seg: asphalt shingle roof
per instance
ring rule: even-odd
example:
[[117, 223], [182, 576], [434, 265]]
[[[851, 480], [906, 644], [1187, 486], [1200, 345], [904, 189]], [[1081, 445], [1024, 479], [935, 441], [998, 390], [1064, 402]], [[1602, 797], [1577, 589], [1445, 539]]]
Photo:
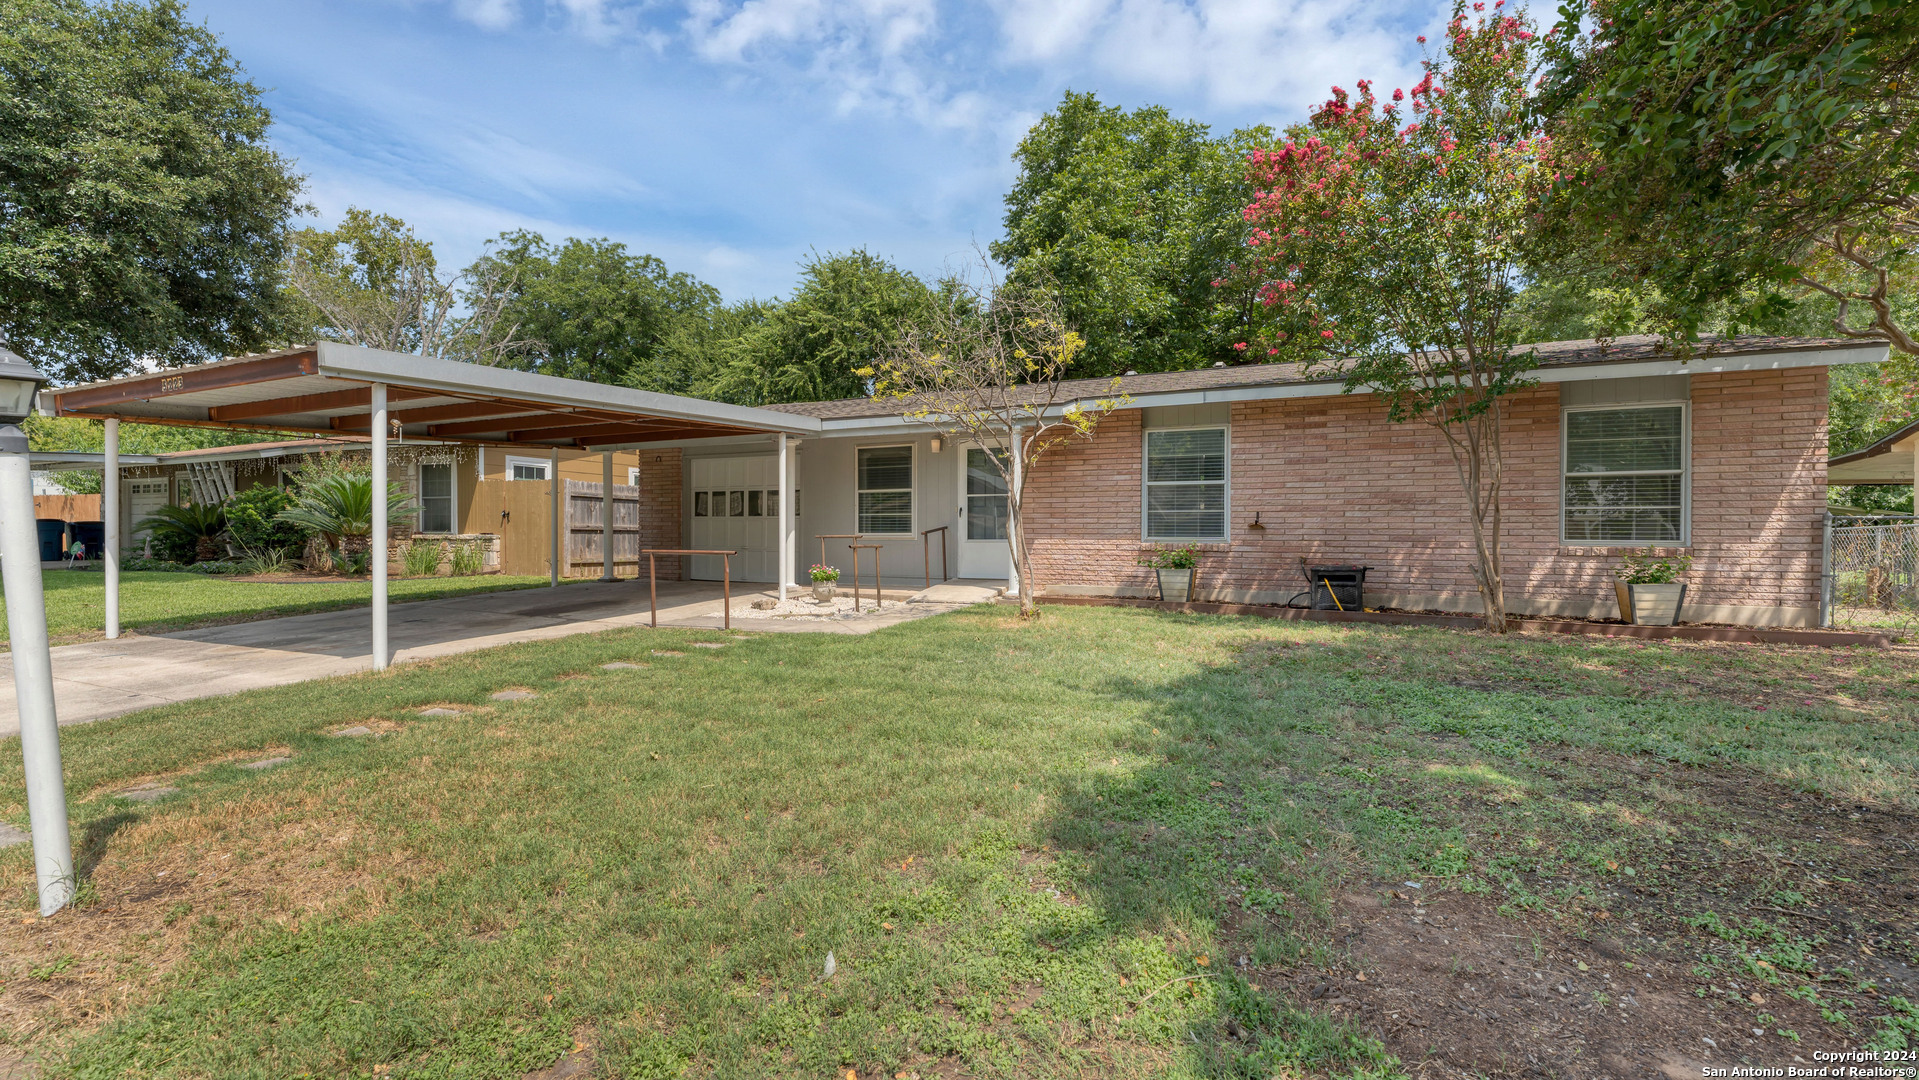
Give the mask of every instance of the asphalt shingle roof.
[[[1152, 394], [1213, 389], [1339, 381], [1319, 371], [1308, 378], [1297, 363], [1240, 365], [1122, 376], [1118, 393], [1139, 397]], [[1552, 342], [1535, 345], [1543, 368], [1653, 360], [1669, 355], [1656, 335], [1635, 335], [1610, 339]], [[1704, 341], [1696, 355], [1697, 359], [1769, 352], [1814, 351], [1870, 344], [1846, 339], [1757, 335]], [[764, 408], [829, 420], [897, 416], [901, 410], [900, 401], [854, 398], [831, 401], [770, 404]], [[1062, 383], [1060, 401], [1109, 395], [1112, 378], [1069, 380]]]

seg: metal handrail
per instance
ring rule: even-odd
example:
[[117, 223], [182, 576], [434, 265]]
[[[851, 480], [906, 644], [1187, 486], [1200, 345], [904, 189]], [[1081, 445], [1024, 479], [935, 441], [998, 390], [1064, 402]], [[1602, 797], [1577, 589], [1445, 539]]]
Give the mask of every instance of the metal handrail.
[[640, 552], [648, 557], [649, 577], [650, 625], [657, 629], [657, 606], [656, 555], [718, 555], [723, 557], [723, 627], [730, 631], [730, 557], [739, 550], [697, 549], [645, 549]]
[[820, 540], [820, 565], [826, 565], [826, 539], [849, 539], [857, 541], [864, 539], [864, 534], [816, 534], [816, 539]]
[[948, 535], [950, 526], [943, 525], [937, 527], [921, 531], [923, 546], [923, 568], [925, 572], [925, 587], [930, 588], [930, 533], [939, 532], [942, 536], [942, 582], [951, 580], [947, 570], [948, 564]]
[[864, 549], [875, 550], [874, 560], [876, 573], [875, 591], [876, 595], [876, 610], [883, 606], [883, 594], [881, 590], [881, 573], [879, 569], [880, 557], [879, 553], [885, 545], [881, 544], [865, 544], [856, 543], [848, 545], [853, 554], [853, 579], [855, 595], [855, 612], [859, 613], [861, 598], [859, 576], [859, 552]]

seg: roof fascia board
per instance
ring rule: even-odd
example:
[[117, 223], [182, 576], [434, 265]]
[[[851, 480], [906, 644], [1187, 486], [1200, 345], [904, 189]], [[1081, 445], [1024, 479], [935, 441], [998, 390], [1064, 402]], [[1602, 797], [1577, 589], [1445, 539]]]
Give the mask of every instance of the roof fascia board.
[[[410, 387], [433, 387], [461, 397], [487, 393], [571, 407], [630, 410], [648, 415], [805, 434], [820, 431], [819, 421], [812, 417], [670, 395], [442, 359], [325, 342], [318, 344], [319, 374], [375, 382], [390, 382]], [[592, 397], [582, 396], [579, 388], [591, 386]]]
[[[50, 451], [34, 451], [29, 454], [30, 468], [34, 470], [90, 471], [94, 468], [104, 468], [105, 453]], [[122, 454], [118, 455], [121, 467], [155, 465], [161, 463], [157, 455]]]

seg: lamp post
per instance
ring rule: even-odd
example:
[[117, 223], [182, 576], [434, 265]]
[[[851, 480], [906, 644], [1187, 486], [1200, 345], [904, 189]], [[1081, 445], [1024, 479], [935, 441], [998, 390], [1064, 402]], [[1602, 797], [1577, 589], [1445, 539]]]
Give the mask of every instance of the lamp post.
[[41, 916], [50, 916], [68, 903], [76, 885], [59, 744], [27, 438], [17, 425], [33, 412], [34, 398], [46, 379], [32, 365], [0, 343], [0, 582], [4, 583], [6, 615], [11, 643], [29, 813]]

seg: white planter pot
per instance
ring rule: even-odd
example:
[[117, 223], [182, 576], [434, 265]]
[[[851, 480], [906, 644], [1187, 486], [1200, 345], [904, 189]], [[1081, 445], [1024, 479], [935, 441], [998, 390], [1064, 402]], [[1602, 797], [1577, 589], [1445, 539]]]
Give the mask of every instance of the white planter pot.
[[813, 597], [816, 601], [823, 602], [831, 601], [834, 597], [836, 592], [836, 583], [830, 582], [821, 582], [812, 584], [811, 590]]
[[1187, 603], [1191, 601], [1192, 585], [1195, 573], [1193, 569], [1163, 569], [1156, 569], [1161, 602]]
[[1633, 624], [1671, 626], [1679, 621], [1687, 586], [1682, 583], [1652, 584], [1633, 584], [1615, 583], [1621, 618]]

